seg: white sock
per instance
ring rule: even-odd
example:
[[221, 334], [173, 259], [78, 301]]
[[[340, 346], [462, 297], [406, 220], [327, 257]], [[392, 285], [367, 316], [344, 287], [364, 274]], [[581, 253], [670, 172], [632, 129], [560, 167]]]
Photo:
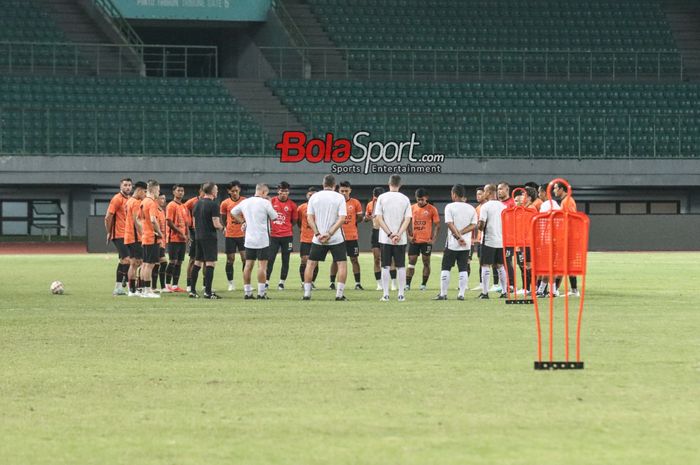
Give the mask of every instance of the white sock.
[[398, 291], [398, 296], [403, 296], [405, 292], [406, 280], [406, 268], [404, 267], [400, 267], [402, 268], [397, 268]]
[[394, 287], [396, 287], [396, 279], [391, 279], [391, 285]]
[[345, 283], [336, 282], [336, 297], [342, 297], [344, 292], [345, 284]]
[[459, 272], [459, 291], [458, 295], [462, 297], [464, 297], [466, 289], [468, 288], [468, 275], [467, 271], [462, 271], [464, 272]]
[[504, 283], [505, 285], [502, 284], [502, 293], [506, 293], [508, 289], [508, 281], [506, 275], [505, 266], [499, 266], [497, 270], [498, 271], [499, 281], [500, 283]]
[[280, 280], [279, 283], [280, 284], [284, 285], [285, 284], [285, 280]]
[[265, 294], [265, 288], [266, 284], [264, 283], [258, 283], [258, 290], [257, 294], [261, 296]]
[[381, 279], [380, 279], [376, 281], [378, 286], [382, 287], [383, 286], [382, 281]]
[[234, 282], [233, 280], [229, 280], [228, 282], [231, 286], [232, 284], [233, 286]]
[[440, 295], [442, 296], [446, 296], [449, 288], [450, 278], [450, 271], [448, 270], [443, 270], [441, 271], [440, 280]]
[[248, 296], [252, 295], [252, 285], [250, 284], [245, 284], [244, 287], [244, 294]]
[[384, 296], [388, 296], [389, 295], [390, 285], [390, 267], [383, 267], [381, 273], [381, 282]]
[[312, 284], [310, 283], [305, 283], [303, 284], [304, 288], [304, 297], [310, 297], [312, 289]]
[[481, 268], [482, 283], [482, 294], [488, 294], [490, 278], [491, 269], [490, 264], [489, 266], [485, 266]]
[[122, 287], [122, 283], [121, 282], [117, 282], [115, 285], [115, 289], [121, 288]]

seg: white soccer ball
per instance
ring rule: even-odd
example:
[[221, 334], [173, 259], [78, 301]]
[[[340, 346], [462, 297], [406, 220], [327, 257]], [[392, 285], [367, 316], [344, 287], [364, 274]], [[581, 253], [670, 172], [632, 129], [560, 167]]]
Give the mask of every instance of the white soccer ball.
[[51, 283], [50, 290], [52, 294], [59, 295], [64, 293], [64, 286], [62, 282], [60, 281], [55, 281]]

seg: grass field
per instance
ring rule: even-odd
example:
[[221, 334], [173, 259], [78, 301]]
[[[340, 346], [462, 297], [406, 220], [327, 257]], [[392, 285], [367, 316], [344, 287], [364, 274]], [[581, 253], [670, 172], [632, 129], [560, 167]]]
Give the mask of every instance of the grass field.
[[[225, 301], [192, 301], [180, 295], [154, 299], [112, 298], [115, 256], [0, 256], [3, 289], [0, 293], [0, 463], [11, 465], [42, 464], [484, 464], [698, 464], [700, 456], [700, 254], [593, 254], [589, 258], [589, 277], [583, 333], [584, 371], [536, 372], [534, 320], [532, 306], [507, 306], [497, 299], [477, 301], [475, 291], [464, 301], [431, 302], [438, 284], [437, 257], [428, 292], [409, 291], [407, 303], [379, 303], [368, 256], [363, 256], [365, 292], [348, 290], [349, 302], [334, 302], [330, 290], [317, 291], [312, 302], [302, 302], [294, 258], [286, 292], [271, 291], [272, 301], [243, 302], [241, 292], [226, 293], [223, 266], [214, 280]], [[66, 296], [50, 296], [48, 286], [56, 278], [66, 283]], [[328, 275], [324, 266], [318, 281], [325, 289]]]

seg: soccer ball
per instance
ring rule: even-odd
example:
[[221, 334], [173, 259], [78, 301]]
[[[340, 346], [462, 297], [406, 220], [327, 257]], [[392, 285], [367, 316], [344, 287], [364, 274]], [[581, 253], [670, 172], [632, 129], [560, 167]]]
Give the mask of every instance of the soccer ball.
[[52, 294], [56, 295], [60, 295], [64, 293], [64, 286], [62, 282], [60, 281], [55, 281], [51, 283], [50, 290]]

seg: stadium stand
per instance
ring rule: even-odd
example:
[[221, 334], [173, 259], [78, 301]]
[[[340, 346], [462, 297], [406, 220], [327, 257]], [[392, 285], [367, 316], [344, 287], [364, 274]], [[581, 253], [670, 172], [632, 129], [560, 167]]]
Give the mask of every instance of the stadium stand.
[[[416, 131], [424, 145], [446, 155], [469, 157], [573, 157], [580, 158], [603, 157], [693, 157], [700, 154], [700, 88], [695, 84], [584, 83], [505, 83], [495, 82], [429, 83], [413, 81], [361, 81], [273, 80], [268, 83], [279, 97], [317, 137], [331, 131], [340, 136], [350, 136], [360, 129], [369, 130], [388, 140], [404, 140], [411, 131]], [[332, 113], [322, 109], [329, 108], [343, 109]]]
[[83, 154], [98, 155], [125, 154], [175, 155], [242, 155], [258, 153], [270, 145], [260, 127], [216, 79], [60, 77], [25, 77], [0, 77], [0, 152], [14, 154]]
[[[561, 74], [612, 73], [614, 67], [617, 74], [674, 75], [680, 70], [680, 55], [663, 11], [657, 0], [632, 1], [574, 0], [555, 1], [541, 0], [524, 2], [517, 0], [310, 0], [314, 12], [334, 43], [340, 47], [350, 49], [346, 57], [352, 70], [397, 71], [401, 70], [473, 73], [518, 73], [522, 71]], [[377, 49], [393, 50], [382, 54]]]

